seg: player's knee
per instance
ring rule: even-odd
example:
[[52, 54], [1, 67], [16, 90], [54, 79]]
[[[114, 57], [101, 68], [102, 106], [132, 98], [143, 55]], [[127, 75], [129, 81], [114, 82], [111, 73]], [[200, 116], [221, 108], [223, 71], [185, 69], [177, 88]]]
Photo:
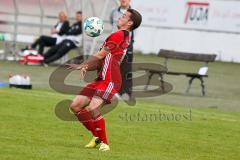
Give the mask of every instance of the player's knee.
[[44, 37], [45, 36], [40, 36], [39, 39], [39, 41], [43, 41]]
[[90, 105], [85, 108], [85, 109], [90, 112], [92, 112], [94, 109], [94, 107]]
[[72, 110], [73, 111], [76, 113], [78, 112], [85, 106], [84, 101], [78, 100], [73, 100], [70, 106], [70, 107]]
[[92, 112], [98, 109], [99, 107], [100, 106], [96, 103], [92, 103], [86, 107], [86, 110], [90, 112]]

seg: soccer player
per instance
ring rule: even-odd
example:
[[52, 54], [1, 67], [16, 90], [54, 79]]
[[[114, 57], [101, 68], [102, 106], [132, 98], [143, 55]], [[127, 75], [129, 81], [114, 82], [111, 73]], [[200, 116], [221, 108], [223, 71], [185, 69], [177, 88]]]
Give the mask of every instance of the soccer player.
[[100, 143], [99, 151], [106, 151], [110, 150], [107, 139], [105, 128], [105, 121], [99, 110], [101, 106], [106, 104], [110, 104], [114, 95], [118, 92], [121, 87], [121, 81], [122, 81], [120, 69], [120, 65], [121, 61], [124, 57], [126, 51], [128, 47], [130, 39], [129, 37], [129, 33], [140, 26], [142, 19], [141, 14], [137, 11], [133, 9], [128, 9], [126, 13], [121, 16], [118, 20], [118, 31], [111, 34], [106, 40], [100, 50], [88, 59], [79, 65], [75, 64], [67, 64], [68, 69], [72, 69], [79, 70], [82, 77], [83, 77], [87, 71], [94, 70], [98, 70], [98, 75], [97, 79], [93, 82], [88, 84], [73, 100], [71, 106], [72, 111], [74, 112], [80, 122], [92, 133], [93, 137], [92, 140], [84, 147], [90, 148], [94, 148]]

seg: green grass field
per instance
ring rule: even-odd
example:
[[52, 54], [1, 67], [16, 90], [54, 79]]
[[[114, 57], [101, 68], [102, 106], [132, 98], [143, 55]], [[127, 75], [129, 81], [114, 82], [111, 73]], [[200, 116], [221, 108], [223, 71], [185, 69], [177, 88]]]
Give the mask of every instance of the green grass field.
[[[209, 77], [206, 81], [207, 87], [207, 97], [200, 97], [200, 89], [198, 80], [195, 82], [191, 91], [188, 95], [183, 94], [188, 80], [184, 77], [167, 77], [167, 81], [173, 84], [174, 88], [171, 93], [153, 98], [137, 99], [137, 105], [133, 107], [127, 106], [125, 103], [121, 102], [116, 109], [106, 115], [108, 137], [111, 149], [111, 151], [103, 154], [96, 149], [85, 149], [83, 147], [91, 138], [89, 133], [76, 121], [69, 122], [60, 120], [55, 114], [54, 110], [57, 103], [65, 99], [72, 99], [74, 95], [66, 95], [58, 93], [49, 88], [48, 79], [55, 67], [24, 66], [13, 62], [6, 62], [0, 61], [0, 81], [7, 82], [8, 78], [8, 74], [25, 73], [31, 75], [33, 86], [33, 90], [25, 90], [4, 88], [0, 88], [0, 159], [3, 160], [7, 159], [12, 160], [19, 159], [47, 159], [51, 160], [58, 159], [87, 159], [91, 160], [100, 159], [121, 159], [174, 160], [198, 160], [207, 159], [218, 160], [227, 159], [236, 160], [240, 159], [240, 93], [239, 76], [240, 65], [238, 64], [217, 62], [210, 64]], [[200, 64], [170, 61], [171, 69], [194, 71]], [[153, 62], [158, 63], [163, 61], [155, 56], [146, 56], [136, 55], [136, 62]], [[77, 73], [75, 72], [67, 79], [67, 83], [79, 84], [79, 79]], [[158, 114], [166, 115], [169, 119], [164, 118], [160, 119], [155, 119], [149, 116]], [[139, 113], [142, 117], [139, 119], [135, 118]], [[172, 115], [176, 119], [171, 119]], [[147, 115], [146, 119], [142, 118]]]

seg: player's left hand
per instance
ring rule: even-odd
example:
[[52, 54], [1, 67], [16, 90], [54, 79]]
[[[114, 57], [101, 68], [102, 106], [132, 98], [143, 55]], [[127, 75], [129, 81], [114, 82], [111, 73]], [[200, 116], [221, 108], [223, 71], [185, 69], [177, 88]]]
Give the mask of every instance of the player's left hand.
[[88, 68], [88, 66], [83, 64], [79, 65], [75, 64], [66, 64], [68, 70], [69, 69], [80, 70], [80, 77], [83, 79], [84, 78]]

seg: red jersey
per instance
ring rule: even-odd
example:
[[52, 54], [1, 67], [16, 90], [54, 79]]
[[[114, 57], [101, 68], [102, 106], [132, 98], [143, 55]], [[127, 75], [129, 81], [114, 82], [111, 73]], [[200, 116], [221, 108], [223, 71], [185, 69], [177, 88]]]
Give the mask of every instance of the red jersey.
[[100, 79], [110, 81], [117, 82], [115, 81], [121, 80], [120, 68], [120, 64], [124, 57], [129, 44], [129, 32], [124, 30], [120, 30], [110, 35], [106, 40], [103, 45], [103, 48], [105, 48], [105, 50], [109, 51], [109, 54], [103, 59], [102, 63], [102, 67], [98, 75]]
[[113, 33], [107, 38], [102, 47], [108, 52], [107, 56], [102, 60], [100, 69], [98, 73], [98, 77], [97, 80], [89, 84], [82, 90], [80, 94], [83, 95], [87, 96], [91, 99], [94, 95], [100, 97], [106, 101], [107, 103], [111, 103], [111, 100], [114, 94], [115, 94], [119, 91], [121, 87], [122, 77], [121, 78], [120, 64], [124, 57], [129, 44], [129, 32], [124, 30], [120, 30], [114, 33]]

